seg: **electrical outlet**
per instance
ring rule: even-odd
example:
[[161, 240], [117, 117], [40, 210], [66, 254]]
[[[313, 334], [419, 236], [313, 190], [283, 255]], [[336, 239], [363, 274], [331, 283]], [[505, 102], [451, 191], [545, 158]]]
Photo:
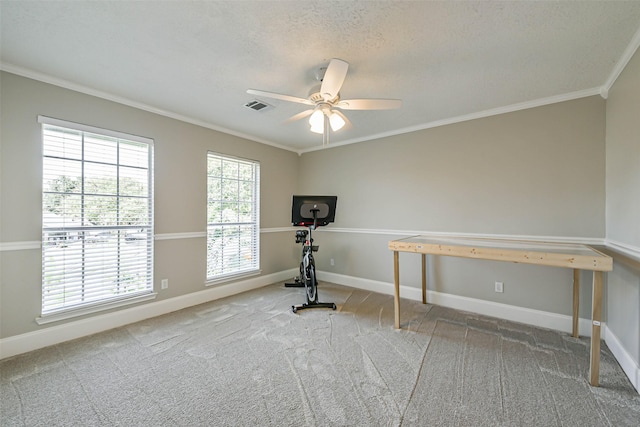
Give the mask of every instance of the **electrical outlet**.
[[502, 293], [504, 290], [503, 286], [504, 286], [503, 282], [495, 282], [495, 292], [500, 293]]
[[167, 289], [168, 287], [168, 279], [162, 279], [161, 282], [161, 289]]
[[330, 265], [333, 266], [335, 265], [334, 259], [332, 257], [330, 260]]

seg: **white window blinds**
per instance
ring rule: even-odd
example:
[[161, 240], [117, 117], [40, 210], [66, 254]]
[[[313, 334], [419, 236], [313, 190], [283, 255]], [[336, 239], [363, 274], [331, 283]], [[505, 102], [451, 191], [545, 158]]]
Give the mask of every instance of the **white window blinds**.
[[41, 116], [43, 143], [43, 168], [42, 255], [43, 269], [42, 316], [139, 296], [153, 291], [153, 237], [152, 140], [131, 136], [47, 118]]
[[259, 184], [260, 166], [258, 162], [234, 158], [213, 153], [208, 153], [208, 158], [207, 249], [207, 280], [217, 280], [237, 275], [259, 272]]

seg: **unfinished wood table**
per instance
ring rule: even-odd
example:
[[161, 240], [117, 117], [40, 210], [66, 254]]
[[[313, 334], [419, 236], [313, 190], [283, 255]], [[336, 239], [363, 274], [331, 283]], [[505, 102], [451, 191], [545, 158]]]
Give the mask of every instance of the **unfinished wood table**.
[[400, 328], [399, 252], [410, 252], [422, 254], [422, 302], [426, 305], [426, 255], [438, 255], [502, 261], [568, 268], [573, 268], [573, 336], [578, 337], [579, 282], [580, 270], [593, 270], [592, 321], [589, 382], [593, 386], [599, 386], [600, 340], [601, 328], [603, 272], [613, 270], [612, 258], [588, 246], [580, 244], [569, 244], [476, 238], [414, 236], [389, 242], [389, 249], [394, 252], [394, 275], [395, 293], [394, 304], [396, 329]]

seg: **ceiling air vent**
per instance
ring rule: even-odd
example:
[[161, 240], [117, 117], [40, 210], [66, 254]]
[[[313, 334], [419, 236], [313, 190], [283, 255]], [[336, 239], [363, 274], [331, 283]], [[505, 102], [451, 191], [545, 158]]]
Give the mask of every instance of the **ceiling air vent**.
[[262, 101], [257, 100], [253, 100], [245, 104], [245, 107], [249, 108], [256, 111], [265, 111], [270, 109], [274, 107]]

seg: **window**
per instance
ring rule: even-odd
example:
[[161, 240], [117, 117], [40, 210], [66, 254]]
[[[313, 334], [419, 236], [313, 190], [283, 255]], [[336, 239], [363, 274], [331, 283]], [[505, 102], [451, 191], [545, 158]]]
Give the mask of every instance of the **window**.
[[153, 259], [152, 140], [94, 128], [39, 116], [42, 125], [43, 156], [42, 262], [43, 268], [42, 316], [84, 309], [153, 294]]
[[209, 153], [208, 158], [207, 251], [207, 281], [217, 280], [244, 274], [259, 272], [259, 162], [240, 159]]

